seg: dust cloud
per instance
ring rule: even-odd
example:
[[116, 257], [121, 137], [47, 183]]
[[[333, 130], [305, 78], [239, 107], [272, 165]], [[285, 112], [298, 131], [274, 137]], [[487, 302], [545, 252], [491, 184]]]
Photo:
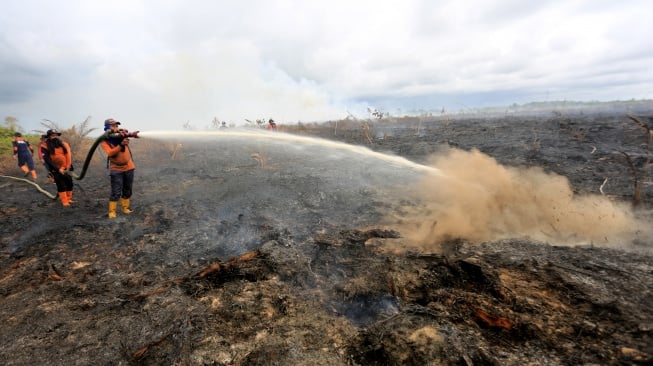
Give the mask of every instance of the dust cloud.
[[402, 207], [400, 220], [395, 213], [394, 219], [399, 221], [398, 229], [412, 244], [424, 248], [434, 247], [450, 238], [460, 238], [477, 242], [511, 238], [524, 238], [560, 244], [587, 244], [616, 247], [642, 233], [644, 226], [636, 217], [628, 205], [611, 201], [606, 197], [598, 195], [575, 195], [566, 177], [545, 172], [540, 168], [515, 168], [502, 166], [494, 159], [476, 150], [466, 151], [452, 149], [441, 155], [432, 157], [430, 163], [444, 174], [427, 176], [409, 189], [412, 200], [419, 204]]

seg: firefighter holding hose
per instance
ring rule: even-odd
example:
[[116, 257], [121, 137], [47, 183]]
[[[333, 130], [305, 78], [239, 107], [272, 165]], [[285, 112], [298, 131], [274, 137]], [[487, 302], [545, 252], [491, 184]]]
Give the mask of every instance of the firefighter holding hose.
[[41, 145], [41, 151], [46, 166], [52, 175], [56, 184], [59, 197], [63, 206], [68, 207], [71, 205], [73, 197], [73, 179], [69, 172], [73, 171], [72, 160], [72, 151], [68, 143], [60, 139], [62, 133], [55, 129], [49, 129], [46, 134], [47, 140], [45, 144]]
[[110, 178], [111, 192], [109, 199], [108, 216], [111, 219], [116, 218], [118, 205], [118, 201], [120, 201], [121, 213], [128, 215], [133, 212], [130, 207], [130, 199], [132, 195], [132, 189], [134, 177], [135, 165], [132, 159], [131, 151], [129, 147], [130, 137], [138, 137], [136, 132], [130, 133], [126, 130], [118, 128], [121, 123], [112, 118], [105, 119], [104, 128], [105, 134], [104, 139], [100, 144], [108, 159], [108, 166]]

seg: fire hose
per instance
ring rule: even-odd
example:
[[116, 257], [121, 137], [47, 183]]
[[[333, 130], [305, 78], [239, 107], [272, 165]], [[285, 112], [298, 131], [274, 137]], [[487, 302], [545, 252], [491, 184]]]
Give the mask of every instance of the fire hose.
[[[95, 151], [100, 143], [106, 139], [113, 138], [118, 138], [122, 139], [131, 137], [135, 138], [139, 138], [138, 133], [140, 131], [130, 132], [126, 130], [122, 130], [116, 133], [112, 133], [108, 131], [96, 139], [90, 148], [86, 156], [81, 173], [77, 175], [71, 171], [65, 171], [66, 174], [77, 180], [82, 180], [84, 177], [87, 171]], [[0, 177], [13, 179], [26, 182], [36, 187], [38, 191], [44, 194], [53, 200], [57, 199], [58, 195], [53, 195], [45, 190], [36, 183], [27, 179], [4, 175], [0, 175]]]
[[0, 177], [13, 179], [26, 182], [36, 187], [38, 191], [44, 194], [50, 198], [54, 200], [58, 197], [57, 195], [53, 195], [39, 186], [38, 184], [27, 179], [4, 175], [0, 175]]
[[121, 139], [133, 137], [134, 138], [139, 138], [138, 133], [140, 131], [130, 132], [126, 131], [128, 130], [121, 130], [116, 133], [112, 133], [108, 131], [96, 139], [91, 147], [90, 147], [83, 165], [81, 173], [77, 175], [70, 171], [66, 171], [65, 174], [72, 176], [74, 179], [79, 180], [83, 179], [90, 164], [93, 155], [97, 147], [100, 143], [106, 139], [113, 138], [119, 138]]

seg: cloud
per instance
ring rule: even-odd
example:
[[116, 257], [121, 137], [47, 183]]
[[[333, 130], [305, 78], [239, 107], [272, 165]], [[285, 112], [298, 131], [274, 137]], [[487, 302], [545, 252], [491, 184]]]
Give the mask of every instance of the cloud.
[[100, 121], [109, 115], [175, 129], [187, 121], [200, 128], [216, 117], [233, 122], [266, 117], [292, 122], [342, 118], [350, 111], [361, 114], [370, 103], [376, 108], [431, 109], [450, 103], [469, 105], [496, 103], [506, 105], [544, 96], [555, 99], [605, 100], [650, 98], [653, 72], [649, 66], [653, 60], [647, 37], [653, 30], [648, 20], [653, 14], [647, 2], [631, 0], [622, 3], [586, 1], [526, 3], [514, 0], [453, 2], [416, 0], [406, 1], [261, 1], [120, 1], [108, 3], [77, 1], [58, 2], [29, 0], [7, 2], [0, 17], [0, 65], [1, 75], [0, 110], [26, 124], [46, 118], [72, 124], [89, 116]]

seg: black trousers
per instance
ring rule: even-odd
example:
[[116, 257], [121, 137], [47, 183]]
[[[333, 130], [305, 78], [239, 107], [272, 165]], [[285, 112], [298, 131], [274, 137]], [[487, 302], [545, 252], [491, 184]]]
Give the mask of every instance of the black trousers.
[[130, 198], [132, 194], [132, 189], [134, 177], [134, 170], [124, 171], [125, 172], [112, 170], [110, 172], [111, 190], [110, 201], [118, 201], [119, 198]]
[[60, 174], [58, 170], [54, 170], [50, 173], [52, 173], [58, 192], [65, 192], [73, 190], [73, 180], [72, 176], [65, 174]]

